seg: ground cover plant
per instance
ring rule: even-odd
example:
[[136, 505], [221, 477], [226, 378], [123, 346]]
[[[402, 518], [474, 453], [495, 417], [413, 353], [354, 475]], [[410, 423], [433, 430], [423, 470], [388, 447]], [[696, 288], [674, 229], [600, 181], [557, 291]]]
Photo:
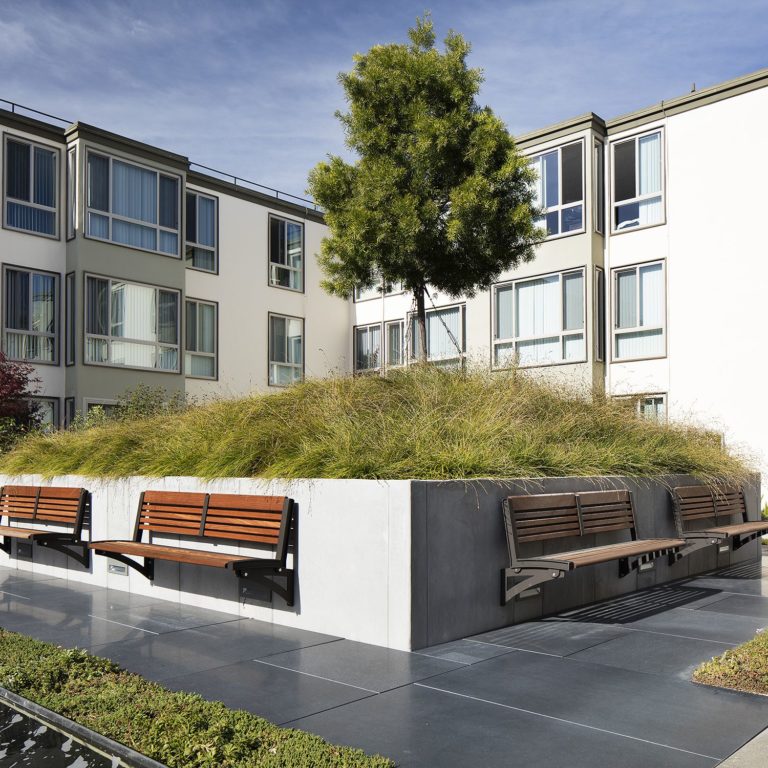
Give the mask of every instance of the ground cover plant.
[[206, 701], [197, 695], [169, 691], [136, 675], [125, 672], [108, 660], [93, 656], [79, 649], [65, 649], [0, 629], [0, 686], [18, 694], [173, 768], [307, 768], [389, 768], [393, 762], [379, 756], [369, 757], [360, 750], [332, 745], [312, 734], [278, 727], [248, 712], [230, 710], [220, 703]]
[[750, 466], [722, 448], [718, 435], [685, 425], [656, 423], [640, 418], [630, 403], [549, 385], [519, 372], [448, 371], [432, 366], [414, 366], [384, 377], [368, 376], [309, 380], [277, 393], [193, 405], [172, 414], [112, 420], [93, 427], [25, 438], [14, 450], [0, 456], [0, 473], [78, 474], [92, 476], [165, 476], [299, 478], [460, 479], [595, 475], [651, 476], [666, 473], [691, 473], [706, 481], [717, 478], [738, 482], [746, 476]]
[[768, 695], [768, 631], [761, 631], [751, 640], [733, 649], [729, 649], [722, 655], [702, 664], [694, 671], [693, 678], [695, 682], [714, 686], [731, 688], [742, 691]]

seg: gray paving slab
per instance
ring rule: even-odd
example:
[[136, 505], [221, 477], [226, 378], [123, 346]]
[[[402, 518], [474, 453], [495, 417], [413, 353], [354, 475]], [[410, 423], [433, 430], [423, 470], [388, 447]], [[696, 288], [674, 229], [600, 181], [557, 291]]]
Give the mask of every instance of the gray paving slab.
[[731, 579], [712, 576], [713, 577], [702, 577], [695, 579], [690, 582], [685, 582], [681, 586], [686, 588], [689, 584], [694, 588], [699, 588], [715, 590], [721, 593], [748, 594], [764, 596], [768, 596], [768, 581], [761, 579]]
[[574, 621], [570, 622], [553, 619], [526, 623], [473, 636], [473, 640], [490, 644], [560, 656], [566, 656], [621, 636], [628, 631], [620, 627], [588, 622]]
[[[428, 681], [431, 687], [571, 721], [640, 739], [723, 759], [768, 723], [768, 698], [709, 688], [649, 674], [566, 659], [519, 651], [441, 675]], [[727, 728], [721, 727], [724, 720], [729, 724]]]
[[721, 600], [702, 606], [697, 610], [727, 614], [756, 617], [764, 620], [768, 620], [768, 597], [753, 595], [727, 595]]
[[701, 663], [721, 654], [735, 645], [727, 643], [687, 638], [657, 633], [651, 633], [638, 630], [625, 632], [622, 636], [571, 655], [570, 659], [625, 669], [667, 676], [672, 676], [682, 680], [690, 680], [693, 670]]
[[229, 707], [250, 711], [274, 723], [281, 724], [332, 708], [339, 707], [353, 701], [376, 694], [372, 691], [253, 661], [245, 661], [204, 671], [172, 678], [164, 681], [163, 685], [173, 690], [181, 690], [199, 693], [207, 699], [222, 701]]
[[746, 744], [726, 760], [719, 764], [719, 768], [764, 768], [768, 763], [768, 728]]
[[338, 641], [340, 638], [247, 619], [158, 635], [143, 634], [137, 637], [91, 648], [93, 653], [109, 658], [123, 667], [156, 681], [195, 672], [200, 672], [236, 662], [251, 660], [315, 644]]
[[739, 644], [747, 641], [768, 624], [768, 620], [754, 617], [700, 610], [673, 609], [628, 623], [627, 626], [645, 630], [677, 635], [692, 638]]
[[213, 625], [237, 620], [238, 617], [232, 614], [163, 601], [155, 601], [148, 604], [123, 606], [122, 605], [94, 607], [93, 616], [113, 621], [150, 632], [160, 633]]
[[301, 672], [322, 678], [359, 687], [371, 691], [380, 692], [418, 681], [462, 667], [464, 664], [433, 657], [405, 652], [347, 640], [334, 643], [317, 645], [268, 657], [260, 662]]
[[[293, 727], [312, 732], [332, 742], [359, 747], [370, 753], [380, 753], [394, 759], [400, 768], [518, 768], [536, 768], [548, 766], [555, 768], [662, 768], [704, 768], [716, 765], [715, 758], [673, 749], [569, 722], [425, 687], [432, 682], [404, 687], [289, 723]], [[466, 668], [469, 673], [481, 665]]]
[[512, 652], [513, 648], [501, 645], [495, 645], [470, 638], [432, 646], [414, 652], [414, 653], [466, 665], [473, 664], [501, 654]]

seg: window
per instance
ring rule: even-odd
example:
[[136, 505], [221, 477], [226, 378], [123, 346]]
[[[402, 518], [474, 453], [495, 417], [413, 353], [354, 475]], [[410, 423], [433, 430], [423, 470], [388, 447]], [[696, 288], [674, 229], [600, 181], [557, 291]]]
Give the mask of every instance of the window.
[[286, 288], [298, 291], [303, 291], [303, 224], [293, 221], [270, 216], [270, 227], [269, 244], [270, 260], [269, 285]]
[[536, 278], [521, 280], [496, 286], [494, 290], [495, 329], [494, 334], [494, 367], [500, 368], [511, 365], [533, 366], [586, 360], [584, 297], [585, 292], [584, 269], [568, 272], [551, 274]]
[[90, 151], [87, 157], [87, 234], [91, 237], [141, 249], [179, 257], [179, 178]]
[[77, 209], [76, 205], [77, 197], [77, 149], [73, 147], [67, 151], [67, 240], [72, 240], [75, 236], [76, 229]]
[[386, 331], [386, 360], [385, 360], [387, 368], [402, 366], [404, 363], [404, 352], [405, 348], [404, 331], [404, 325], [403, 321], [393, 321], [386, 323], [385, 327]]
[[5, 279], [5, 320], [4, 351], [12, 359], [46, 363], [58, 363], [57, 322], [57, 310], [58, 278], [54, 274], [10, 268], [6, 268], [4, 275]]
[[662, 143], [661, 132], [656, 132], [613, 144], [613, 190], [614, 194], [613, 213], [613, 230], [618, 231], [660, 223], [663, 219]]
[[190, 377], [215, 379], [217, 375], [216, 344], [217, 330], [217, 304], [195, 300], [185, 301], [186, 317], [185, 358], [185, 374]]
[[595, 299], [596, 303], [595, 318], [595, 360], [599, 362], [605, 362], [606, 313], [605, 288], [605, 277], [604, 270], [600, 267], [595, 267]]
[[217, 270], [216, 246], [217, 240], [217, 199], [203, 194], [187, 191], [186, 196], [186, 241], [185, 252], [187, 266], [196, 269], [213, 272]]
[[549, 237], [580, 231], [584, 229], [583, 210], [583, 143], [579, 141], [553, 150], [532, 158], [530, 163], [537, 173], [538, 178], [535, 184], [536, 206], [543, 209], [543, 214], [536, 222], [537, 226], [545, 227]]
[[52, 237], [57, 237], [57, 176], [58, 152], [49, 148], [6, 136], [5, 150], [5, 226]]
[[71, 426], [75, 419], [76, 414], [75, 405], [75, 397], [66, 397], [64, 400], [64, 427], [67, 428]]
[[303, 379], [303, 319], [269, 314], [269, 373], [268, 384], [275, 386], [287, 386]]
[[403, 290], [402, 283], [398, 281], [389, 283], [385, 286], [381, 282], [377, 283], [370, 287], [366, 288], [359, 287], [355, 288], [354, 297], [355, 302], [365, 301], [370, 299], [381, 298], [382, 294], [386, 296], [401, 293]]
[[637, 412], [641, 417], [660, 422], [666, 421], [666, 396], [663, 394], [658, 394], [640, 397], [637, 402]]
[[593, 195], [594, 227], [596, 232], [600, 233], [604, 233], [605, 204], [605, 198], [604, 191], [605, 187], [604, 178], [604, 148], [603, 143], [595, 140], [593, 150], [594, 161], [593, 166]]
[[381, 323], [367, 326], [354, 328], [354, 347], [355, 373], [380, 371], [382, 366], [381, 343]]
[[178, 324], [179, 314], [179, 295], [177, 291], [112, 279], [89, 276], [86, 278], [85, 337], [85, 363], [152, 369], [179, 372]]
[[[463, 362], [465, 350], [464, 325], [464, 316], [465, 306], [461, 305], [447, 308], [435, 309], [426, 311], [426, 331], [427, 359], [450, 368]], [[418, 319], [415, 315], [411, 315], [412, 359], [417, 360], [419, 356], [420, 346], [419, 340]]]
[[75, 273], [71, 272], [66, 275], [65, 290], [65, 362], [67, 366], [73, 365], [75, 362], [75, 300]]
[[614, 327], [614, 355], [617, 360], [646, 358], [663, 356], [665, 352], [664, 320], [665, 316], [665, 292], [663, 262], [655, 263], [623, 269], [614, 270], [614, 298], [615, 304]]
[[40, 426], [43, 431], [50, 432], [59, 428], [59, 398], [33, 397], [29, 399], [37, 406], [37, 415], [39, 419]]

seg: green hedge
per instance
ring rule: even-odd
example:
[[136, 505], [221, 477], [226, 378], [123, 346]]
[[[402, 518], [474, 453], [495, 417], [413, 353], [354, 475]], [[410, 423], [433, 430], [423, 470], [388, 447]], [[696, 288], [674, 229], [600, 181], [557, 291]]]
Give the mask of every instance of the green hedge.
[[735, 648], [725, 651], [722, 655], [702, 664], [694, 671], [693, 680], [699, 683], [765, 695], [768, 694], [768, 630], [762, 630], [751, 640]]
[[198, 695], [168, 691], [161, 686], [122, 670], [114, 663], [77, 649], [65, 649], [0, 629], [0, 686], [18, 694], [173, 768], [308, 768], [384, 768], [394, 763], [379, 756], [369, 757], [360, 750], [332, 745], [318, 737], [304, 732], [278, 727], [248, 712], [231, 710], [219, 702], [208, 702]]

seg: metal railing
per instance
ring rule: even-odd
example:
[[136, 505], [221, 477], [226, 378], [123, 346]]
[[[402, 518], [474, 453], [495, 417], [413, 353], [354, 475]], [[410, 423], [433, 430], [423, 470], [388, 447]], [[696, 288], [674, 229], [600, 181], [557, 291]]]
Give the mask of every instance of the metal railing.
[[[189, 165], [190, 169], [196, 168], [205, 170], [220, 177], [225, 181], [231, 182], [236, 186], [244, 186], [285, 201], [300, 205], [308, 210], [322, 213], [323, 209], [314, 201], [273, 188], [202, 164], [190, 161]], [[20, 114], [28, 114], [32, 116], [41, 116], [70, 126], [74, 121], [69, 120], [8, 100], [0, 98], [0, 105], [9, 105], [11, 113]]]

